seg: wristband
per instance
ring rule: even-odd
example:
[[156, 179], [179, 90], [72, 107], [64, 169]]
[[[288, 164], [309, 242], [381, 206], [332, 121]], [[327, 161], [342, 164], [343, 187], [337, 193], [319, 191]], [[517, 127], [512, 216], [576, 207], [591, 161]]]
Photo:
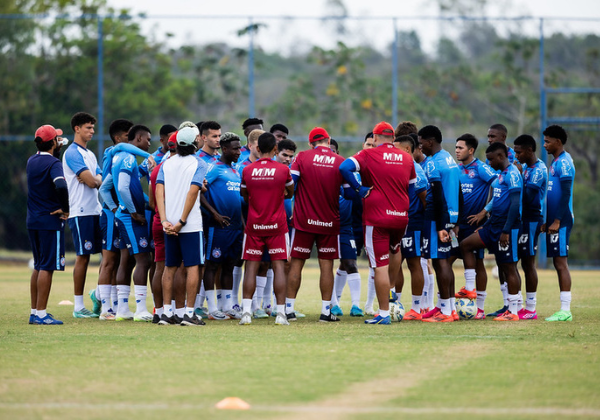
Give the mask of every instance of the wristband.
[[179, 223], [183, 226], [185, 226], [187, 223], [187, 221], [183, 221], [180, 219], [179, 218]]

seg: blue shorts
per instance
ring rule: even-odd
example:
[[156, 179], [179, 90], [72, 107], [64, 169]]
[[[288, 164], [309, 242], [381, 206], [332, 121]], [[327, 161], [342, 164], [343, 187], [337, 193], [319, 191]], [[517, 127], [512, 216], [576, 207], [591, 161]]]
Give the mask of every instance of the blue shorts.
[[[465, 239], [474, 233], [478, 226], [464, 225], [460, 224], [459, 227], [458, 240], [459, 244]], [[485, 253], [485, 249], [481, 248], [473, 251], [477, 259], [484, 259]], [[451, 255], [462, 259], [462, 253], [459, 246], [455, 248], [452, 248]]]
[[422, 253], [421, 250], [421, 238], [422, 232], [419, 230], [407, 230], [402, 240], [401, 247], [401, 252], [404, 259], [418, 257], [420, 257]]
[[[425, 220], [422, 233], [422, 257], [426, 259], [448, 259], [451, 255], [452, 245], [450, 242], [446, 243], [440, 243], [438, 240], [438, 234], [435, 221]], [[449, 232], [452, 229], [453, 225], [447, 223], [445, 230]]]
[[33, 251], [34, 265], [34, 270], [55, 271], [63, 271], [65, 264], [65, 252], [64, 229], [58, 230], [38, 230], [28, 229], [30, 243]]
[[357, 260], [357, 249], [353, 233], [343, 232], [340, 235], [340, 249], [341, 259]]
[[560, 227], [558, 233], [552, 234], [546, 233], [547, 256], [548, 258], [561, 257], [567, 257], [569, 248], [569, 240], [572, 226], [564, 226]]
[[142, 253], [147, 253], [152, 251], [148, 235], [148, 223], [142, 225], [132, 220], [132, 219], [129, 213], [123, 213], [118, 209], [116, 216], [117, 223], [122, 244], [124, 244], [128, 250], [130, 255], [134, 255]]
[[241, 258], [242, 250], [242, 245], [243, 231], [235, 229], [225, 229], [214, 227], [209, 227], [208, 231], [206, 249], [206, 261], [221, 262], [228, 259], [237, 260]]
[[518, 247], [518, 254], [519, 258], [536, 255], [537, 247], [538, 240], [542, 223], [542, 221], [526, 221], [521, 223], [519, 232]]
[[148, 236], [152, 252], [153, 252], [155, 248], [152, 229], [152, 221], [154, 217], [154, 212], [150, 210], [145, 210], [145, 217], [148, 223], [147, 222], [148, 232]]
[[180, 233], [176, 236], [172, 235], [165, 235], [165, 255], [166, 253], [165, 264], [166, 267], [179, 267], [183, 261], [184, 267], [196, 266], [204, 264], [203, 231], [193, 232]]
[[479, 235], [482, 241], [491, 253], [494, 253], [497, 264], [508, 263], [513, 263], [518, 261], [518, 248], [519, 228], [511, 229], [509, 243], [506, 247], [502, 247], [499, 243], [499, 240], [502, 233], [502, 227], [495, 227], [489, 224], [485, 224], [478, 232]]
[[120, 240], [119, 230], [116, 221], [115, 215], [110, 209], [103, 208], [103, 211], [100, 217], [100, 224], [102, 235], [102, 249], [113, 252], [119, 252], [122, 248], [122, 244]]
[[78, 216], [68, 219], [68, 223], [72, 234], [76, 255], [89, 255], [101, 252], [102, 248], [102, 233], [100, 227], [100, 215], [92, 216]]

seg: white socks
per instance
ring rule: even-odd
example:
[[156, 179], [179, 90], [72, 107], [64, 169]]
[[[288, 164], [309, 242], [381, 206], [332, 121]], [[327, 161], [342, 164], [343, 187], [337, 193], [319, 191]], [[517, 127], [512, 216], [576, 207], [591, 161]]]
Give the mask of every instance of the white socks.
[[482, 311], [484, 310], [484, 308], [485, 300], [487, 296], [487, 292], [485, 291], [477, 291], [477, 296], [476, 300], [477, 308]]
[[571, 291], [564, 292], [562, 291], [560, 292], [561, 310], [568, 311], [570, 311], [571, 297]]
[[361, 278], [359, 273], [347, 274], [347, 283], [350, 290], [351, 298], [352, 302], [352, 306], [360, 307], [361, 287]]
[[518, 309], [519, 311], [518, 304], [518, 294], [508, 294], [508, 305], [509, 311], [513, 314], [518, 315]]
[[102, 306], [101, 313], [106, 313], [110, 310], [112, 305], [111, 298], [111, 292], [112, 286], [110, 285], [99, 285], [98, 287], [100, 291], [100, 298]]
[[265, 286], [267, 281], [267, 277], [265, 276], [256, 276], [256, 287], [255, 292], [253, 298], [253, 309], [255, 310], [261, 307], [260, 305], [260, 301], [262, 298]]
[[467, 291], [471, 291], [475, 290], [476, 270], [474, 269], [467, 269], [464, 271], [465, 283], [465, 288]]
[[76, 312], [81, 310], [85, 308], [84, 307], [83, 295], [74, 295], [74, 311], [76, 311]]
[[438, 302], [439, 303], [441, 312], [445, 315], [450, 316], [452, 312], [452, 310], [450, 304], [450, 299], [439, 299]]
[[500, 285], [500, 289], [502, 293], [504, 301], [504, 306], [508, 306], [508, 288], [507, 283], [501, 283]]
[[217, 310], [216, 294], [214, 289], [212, 290], [207, 290], [206, 293], [206, 299], [208, 307], [208, 312], [211, 313], [216, 312]]
[[242, 299], [242, 312], [245, 313], [252, 314], [252, 299]]
[[536, 310], [536, 305], [537, 301], [536, 296], [536, 292], [528, 293], [530, 292], [526, 293], [526, 299], [525, 303], [526, 307], [527, 310], [533, 312]]
[[116, 312], [118, 307], [118, 291], [117, 293], [118, 287], [115, 285], [111, 285], [110, 300], [111, 300], [113, 312], [117, 313]]
[[324, 301], [323, 299], [322, 304], [322, 309], [321, 313], [324, 315], [330, 315], [331, 303], [331, 301]]
[[223, 311], [228, 311], [232, 310], [233, 307], [232, 290], [222, 290], [222, 297], [223, 307], [222, 305]]
[[420, 313], [421, 305], [421, 296], [419, 295], [412, 295], [412, 305], [411, 309], [418, 313]]
[[376, 296], [374, 282], [374, 270], [373, 268], [369, 268], [368, 288], [367, 293], [367, 297], [366, 301], [365, 308], [373, 308], [373, 303]]
[[134, 289], [136, 304], [136, 312], [140, 313], [141, 312], [148, 312], [147, 309], [146, 304], [147, 290], [147, 286], [142, 286], [134, 285]]
[[[268, 307], [272, 305], [273, 283], [274, 273], [272, 269], [268, 269], [266, 279], [266, 283], [263, 291], [262, 298], [262, 305], [263, 309]], [[260, 296], [259, 299], [260, 302]]]
[[129, 312], [128, 300], [130, 293], [130, 286], [118, 285], [117, 288], [118, 303], [117, 314], [123, 314]]
[[285, 310], [286, 314], [292, 313], [294, 312], [295, 298], [294, 299], [290, 298], [286, 298], [286, 306]]

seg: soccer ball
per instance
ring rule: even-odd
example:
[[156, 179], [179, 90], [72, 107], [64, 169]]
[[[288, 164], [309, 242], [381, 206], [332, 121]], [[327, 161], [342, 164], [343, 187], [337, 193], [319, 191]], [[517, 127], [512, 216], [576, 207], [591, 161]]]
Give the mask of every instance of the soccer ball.
[[405, 314], [405, 310], [403, 306], [400, 302], [394, 302], [389, 304], [390, 316], [392, 321], [401, 322]]
[[466, 320], [473, 319], [477, 313], [477, 308], [476, 304], [474, 300], [466, 299], [458, 299], [456, 302], [456, 309], [460, 319]]

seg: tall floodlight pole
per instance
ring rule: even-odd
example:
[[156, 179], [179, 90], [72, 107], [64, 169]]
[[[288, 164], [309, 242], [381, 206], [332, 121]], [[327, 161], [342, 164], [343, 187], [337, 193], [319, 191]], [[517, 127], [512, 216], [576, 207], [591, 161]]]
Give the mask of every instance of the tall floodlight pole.
[[104, 128], [104, 104], [103, 87], [104, 89], [103, 80], [103, 17], [99, 16], [97, 18], [98, 44], [97, 62], [98, 68], [98, 78], [97, 82], [98, 88], [98, 122], [97, 127], [98, 149], [98, 157], [102, 156], [103, 152]]
[[392, 77], [392, 117], [391, 119], [394, 126], [398, 123], [398, 58], [399, 40], [399, 36], [397, 26], [397, 19], [393, 19], [394, 35], [394, 40], [392, 58], [393, 62]]
[[249, 19], [249, 41], [248, 64], [248, 73], [249, 95], [249, 104], [248, 111], [251, 118], [255, 116], [255, 108], [254, 85], [254, 36], [253, 19], [251, 16]]

